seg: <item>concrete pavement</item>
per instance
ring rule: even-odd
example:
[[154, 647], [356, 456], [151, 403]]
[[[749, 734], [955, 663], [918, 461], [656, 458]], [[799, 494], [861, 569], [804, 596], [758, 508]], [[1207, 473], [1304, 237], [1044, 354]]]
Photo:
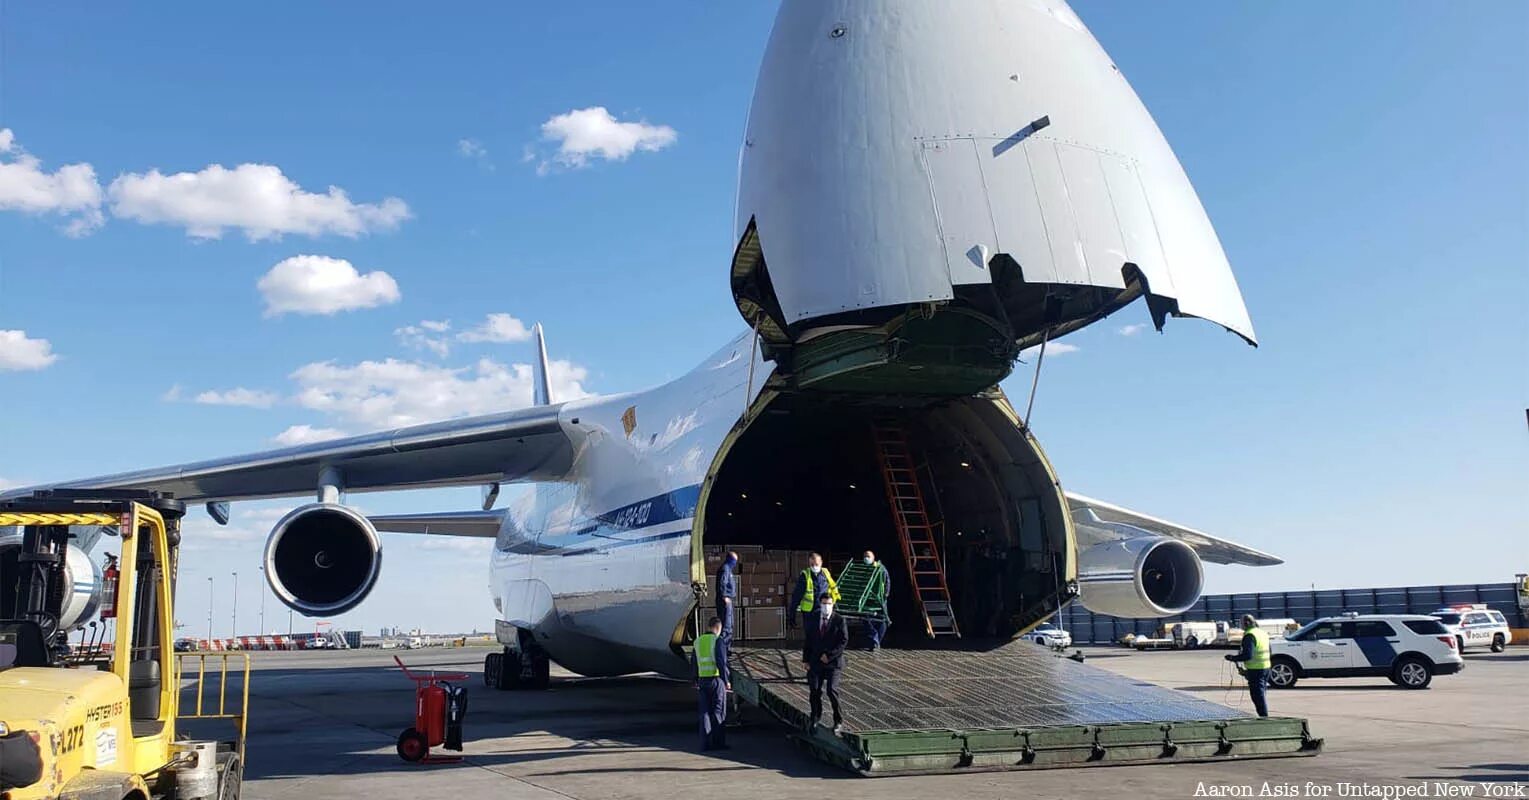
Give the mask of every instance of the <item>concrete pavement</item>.
[[[1215, 791], [1274, 791], [1288, 784], [1288, 796], [1345, 796], [1338, 783], [1415, 784], [1422, 782], [1529, 781], [1529, 651], [1469, 654], [1463, 674], [1438, 677], [1429, 691], [1404, 691], [1381, 679], [1312, 680], [1269, 696], [1275, 713], [1305, 716], [1327, 745], [1316, 758], [865, 779], [837, 771], [800, 753], [777, 726], [763, 718], [729, 733], [733, 749], [721, 755], [696, 753], [695, 699], [688, 685], [658, 678], [582, 679], [556, 672], [549, 692], [489, 692], [479, 681], [484, 648], [451, 650], [256, 653], [245, 796], [254, 800], [333, 797], [402, 798], [655, 798], [708, 796], [783, 797], [832, 793], [837, 800], [911, 798], [1095, 797], [1182, 798]], [[412, 665], [471, 673], [465, 762], [431, 767], [405, 764], [393, 752], [396, 736], [413, 721], [412, 686], [391, 663], [395, 652]], [[1248, 707], [1245, 690], [1226, 688], [1230, 674], [1218, 651], [1136, 653], [1102, 648], [1089, 650], [1090, 663], [1217, 702]]]

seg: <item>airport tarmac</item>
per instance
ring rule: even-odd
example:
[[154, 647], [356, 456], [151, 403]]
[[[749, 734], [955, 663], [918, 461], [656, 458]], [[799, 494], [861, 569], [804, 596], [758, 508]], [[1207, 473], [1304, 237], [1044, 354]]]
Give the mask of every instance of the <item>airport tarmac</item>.
[[[1282, 796], [1362, 796], [1338, 784], [1427, 785], [1429, 796], [1440, 796], [1433, 781], [1488, 782], [1524, 793], [1529, 772], [1529, 649], [1467, 654], [1467, 669], [1457, 676], [1440, 676], [1427, 691], [1404, 691], [1381, 679], [1311, 680], [1269, 695], [1275, 713], [1307, 717], [1326, 749], [1316, 758], [879, 778], [859, 778], [813, 760], [795, 748], [776, 724], [758, 720], [729, 732], [732, 750], [718, 754], [696, 752], [695, 698], [689, 685], [652, 677], [586, 680], [555, 672], [552, 690], [538, 693], [487, 691], [480, 683], [483, 648], [255, 653], [245, 796], [254, 800], [339, 797], [396, 798], [591, 798], [759, 797], [932, 798], [1094, 797], [1183, 798], [1229, 790], [1294, 787]], [[391, 662], [396, 653], [412, 666], [471, 673], [465, 762], [445, 765], [407, 765], [394, 754], [396, 735], [413, 722], [412, 686]], [[1245, 690], [1228, 689], [1224, 651], [1134, 653], [1114, 648], [1085, 648], [1090, 663], [1220, 703], [1249, 708]]]

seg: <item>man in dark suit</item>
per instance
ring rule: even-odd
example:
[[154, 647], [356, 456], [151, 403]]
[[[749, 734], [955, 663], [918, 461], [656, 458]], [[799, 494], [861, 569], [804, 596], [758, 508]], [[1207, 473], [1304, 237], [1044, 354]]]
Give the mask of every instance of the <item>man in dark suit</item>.
[[819, 612], [817, 618], [806, 625], [805, 638], [808, 661], [808, 682], [810, 691], [811, 723], [815, 727], [822, 717], [822, 695], [826, 691], [833, 711], [834, 733], [840, 734], [843, 720], [838, 692], [839, 678], [845, 665], [844, 656], [849, 640], [848, 626], [845, 618], [834, 613], [834, 601], [827, 591], [817, 597]]

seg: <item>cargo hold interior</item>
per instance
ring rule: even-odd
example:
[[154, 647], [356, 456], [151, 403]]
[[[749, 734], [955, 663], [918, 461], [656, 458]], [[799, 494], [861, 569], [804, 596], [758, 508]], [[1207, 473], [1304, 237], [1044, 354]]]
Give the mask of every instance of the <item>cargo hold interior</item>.
[[[874, 550], [891, 575], [891, 642], [903, 646], [928, 640], [903, 552], [872, 430], [873, 422], [892, 422], [906, 433], [929, 518], [938, 523], [934, 536], [943, 559], [951, 602], [963, 640], [1005, 640], [1034, 626], [1069, 598], [1075, 572], [1070, 523], [1052, 472], [1039, 448], [1018, 426], [1005, 398], [996, 391], [983, 395], [922, 403], [905, 398], [789, 393], [768, 396], [749, 426], [732, 443], [703, 491], [699, 535], [693, 537], [695, 581], [713, 579], [715, 566], [702, 559], [703, 546], [757, 546], [769, 550], [818, 550], [834, 575], [866, 549]], [[782, 574], [785, 605], [801, 568], [794, 563]], [[703, 598], [703, 617], [715, 600]]]

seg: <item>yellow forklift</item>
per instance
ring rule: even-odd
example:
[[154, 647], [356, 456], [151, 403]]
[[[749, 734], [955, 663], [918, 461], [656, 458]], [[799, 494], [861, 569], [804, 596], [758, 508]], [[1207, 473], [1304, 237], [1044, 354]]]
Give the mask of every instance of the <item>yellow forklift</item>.
[[[249, 668], [246, 653], [174, 653], [173, 602], [183, 504], [160, 493], [114, 490], [52, 490], [0, 503], [0, 532], [14, 525], [21, 531], [0, 537], [0, 800], [65, 797], [70, 800], [237, 799], [242, 779]], [[178, 720], [215, 719], [230, 721], [235, 732], [227, 740], [191, 739], [177, 729]], [[195, 682], [196, 706], [181, 713], [182, 677]], [[116, 557], [90, 558], [92, 542], [120, 548]], [[227, 701], [229, 679], [243, 671], [236, 702]], [[217, 698], [204, 712], [203, 687], [209, 683]], [[180, 674], [188, 659], [197, 663], [196, 673]]]

